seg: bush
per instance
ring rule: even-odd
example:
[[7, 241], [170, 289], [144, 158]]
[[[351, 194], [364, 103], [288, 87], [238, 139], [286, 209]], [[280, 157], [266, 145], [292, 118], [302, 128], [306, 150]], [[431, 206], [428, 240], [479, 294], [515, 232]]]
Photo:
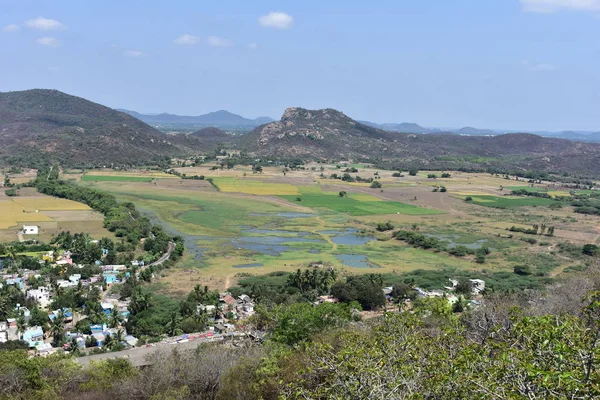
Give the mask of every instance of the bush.
[[465, 199], [466, 202], [472, 202], [473, 200], [474, 199], [470, 196], [467, 196]]
[[382, 186], [381, 182], [377, 181], [373, 181], [370, 186], [370, 188], [374, 188], [377, 189], [382, 187]]
[[416, 176], [418, 173], [418, 169], [414, 168], [411, 168], [409, 171], [409, 175], [412, 176]]
[[514, 273], [518, 275], [527, 276], [532, 274], [532, 272], [531, 267], [522, 265], [519, 265], [514, 267]]

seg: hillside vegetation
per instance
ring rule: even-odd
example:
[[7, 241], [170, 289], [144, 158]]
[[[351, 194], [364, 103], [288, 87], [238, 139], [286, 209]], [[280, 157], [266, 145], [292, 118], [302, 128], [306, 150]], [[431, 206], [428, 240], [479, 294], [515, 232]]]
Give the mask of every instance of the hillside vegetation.
[[163, 157], [168, 157], [180, 154], [185, 150], [170, 141], [169, 137], [140, 121], [128, 115], [78, 97], [73, 96], [54, 90], [36, 90], [0, 93], [0, 159], [14, 165], [42, 165], [48, 161], [58, 161], [64, 164], [91, 166], [105, 165], [113, 163], [122, 164], [140, 164]]
[[308, 110], [301, 108], [288, 108], [280, 120], [258, 127], [243, 138], [242, 146], [260, 156], [277, 157], [323, 159], [364, 159], [385, 161], [400, 160], [406, 165], [418, 165], [424, 168], [455, 169], [467, 166], [478, 168], [502, 168], [568, 172], [594, 175], [599, 172], [600, 144], [582, 143], [559, 139], [546, 138], [530, 134], [509, 134], [490, 137], [463, 136], [451, 134], [413, 134], [387, 131], [355, 121], [339, 111], [330, 109], [318, 110]]

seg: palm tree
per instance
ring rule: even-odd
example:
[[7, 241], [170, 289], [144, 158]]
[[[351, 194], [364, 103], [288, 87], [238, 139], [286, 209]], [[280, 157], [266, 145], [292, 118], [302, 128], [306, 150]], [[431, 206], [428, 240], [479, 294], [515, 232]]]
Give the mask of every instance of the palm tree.
[[122, 342], [124, 339], [125, 333], [123, 329], [118, 329], [114, 336], [115, 341], [118, 343]]
[[116, 344], [116, 343], [112, 337], [111, 334], [107, 334], [102, 342], [102, 347], [105, 348], [109, 350], [113, 348]]
[[23, 312], [22, 311], [16, 321], [17, 331], [19, 334], [18, 336], [20, 340], [21, 339], [27, 327], [27, 323], [24, 316]]
[[110, 312], [109, 316], [108, 317], [108, 321], [109, 327], [113, 328], [117, 328], [121, 323], [123, 319], [121, 315], [119, 313], [116, 307], [113, 307]]
[[56, 317], [52, 321], [50, 325], [50, 333], [53, 338], [53, 343], [56, 348], [63, 340], [64, 334], [64, 313], [61, 311], [59, 311]]
[[79, 346], [76, 338], [74, 336], [69, 343], [66, 349], [66, 350], [74, 355], [79, 355], [80, 351], [79, 350]]
[[166, 327], [166, 332], [168, 336], [172, 337], [177, 335], [182, 332], [181, 331], [178, 326], [179, 326], [180, 317], [178, 313], [174, 311], [171, 315]]
[[4, 295], [0, 295], [0, 321], [5, 321], [9, 314], [11, 307], [10, 308], [10, 303], [8, 297]]

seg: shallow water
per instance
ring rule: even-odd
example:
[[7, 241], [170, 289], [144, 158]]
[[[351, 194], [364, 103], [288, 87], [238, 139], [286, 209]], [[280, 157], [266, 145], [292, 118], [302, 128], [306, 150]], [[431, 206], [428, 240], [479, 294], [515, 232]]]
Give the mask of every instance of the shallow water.
[[264, 265], [260, 263], [250, 263], [248, 264], [242, 264], [234, 265], [233, 268], [251, 268], [260, 267]]
[[319, 231], [319, 233], [331, 236], [331, 240], [336, 244], [343, 245], [358, 246], [363, 245], [371, 241], [376, 240], [376, 238], [372, 236], [360, 235], [356, 233], [359, 232], [355, 229], [350, 228], [343, 230], [331, 230]]
[[355, 268], [381, 268], [377, 264], [369, 262], [366, 256], [357, 254], [338, 254], [334, 256], [336, 256], [344, 265]]

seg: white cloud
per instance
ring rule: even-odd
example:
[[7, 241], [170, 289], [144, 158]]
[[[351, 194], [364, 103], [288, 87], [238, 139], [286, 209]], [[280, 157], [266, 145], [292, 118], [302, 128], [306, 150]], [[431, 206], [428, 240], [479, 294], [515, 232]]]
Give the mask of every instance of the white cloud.
[[142, 51], [138, 50], [127, 50], [122, 53], [126, 56], [131, 57], [140, 57], [144, 55], [144, 54]]
[[209, 36], [207, 39], [208, 44], [212, 46], [219, 47], [225, 47], [232, 46], [233, 42], [230, 40], [214, 36]]
[[20, 26], [15, 24], [11, 24], [4, 26], [2, 29], [3, 32], [15, 32], [19, 30], [20, 30]]
[[189, 34], [185, 34], [175, 39], [175, 41], [174, 42], [179, 45], [192, 45], [196, 44], [200, 42], [200, 38], [196, 36]]
[[266, 15], [260, 16], [258, 20], [259, 24], [264, 27], [279, 29], [287, 29], [292, 26], [294, 21], [293, 17], [283, 12], [270, 12]]
[[258, 44], [256, 43], [249, 43], [247, 46], [249, 49], [254, 50], [258, 48]]
[[27, 26], [34, 29], [45, 30], [55, 30], [66, 29], [66, 26], [58, 21], [52, 19], [48, 19], [43, 17], [37, 17], [39, 18], [29, 20], [25, 22]]
[[59, 47], [61, 44], [61, 42], [55, 38], [51, 37], [41, 37], [43, 38], [38, 38], [36, 41], [37, 44], [50, 47]]
[[546, 13], [553, 13], [562, 10], [587, 11], [600, 11], [600, 0], [520, 0], [524, 10], [529, 12]]
[[557, 67], [553, 65], [545, 63], [531, 63], [528, 61], [523, 61], [522, 64], [526, 69], [533, 72], [554, 71], [558, 68]]

